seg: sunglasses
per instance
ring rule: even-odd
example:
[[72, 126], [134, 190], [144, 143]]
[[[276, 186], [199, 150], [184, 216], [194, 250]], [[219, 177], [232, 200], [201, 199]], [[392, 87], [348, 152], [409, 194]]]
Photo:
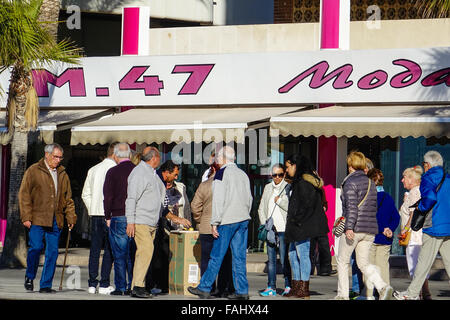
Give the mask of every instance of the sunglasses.
[[280, 174], [282, 173], [277, 173], [279, 174], [272, 174], [273, 179], [274, 178], [279, 177], [280, 178], [284, 177], [284, 173]]

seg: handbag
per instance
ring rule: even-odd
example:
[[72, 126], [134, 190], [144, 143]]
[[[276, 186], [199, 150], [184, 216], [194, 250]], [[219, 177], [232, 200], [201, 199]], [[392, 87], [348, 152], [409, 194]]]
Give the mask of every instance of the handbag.
[[[335, 236], [335, 237], [339, 237], [343, 234], [345, 227], [346, 218], [342, 216], [336, 219], [333, 227], [332, 232]], [[369, 193], [371, 185], [371, 179], [369, 179], [368, 188], [366, 193], [364, 197], [358, 205], [358, 208], [363, 204], [367, 197]]]
[[[267, 236], [269, 231], [270, 230], [265, 227], [267, 226], [269, 221], [272, 217], [273, 214], [276, 207], [276, 205], [275, 205], [270, 216], [266, 221], [265, 223], [260, 225], [258, 228], [258, 240], [263, 241], [267, 241]], [[289, 184], [286, 184], [278, 196], [282, 196], [281, 195], [288, 185]], [[276, 228], [273, 225], [272, 229]]]
[[410, 242], [411, 234], [411, 230], [408, 230], [407, 232], [402, 235], [399, 235], [399, 245], [402, 246], [408, 246], [409, 240]]
[[[424, 212], [418, 209], [418, 206], [421, 200], [420, 198], [415, 204], [410, 207], [410, 208], [414, 208], [413, 217], [412, 215], [411, 224], [411, 229], [414, 231], [419, 231], [423, 226], [426, 218], [428, 214], [432, 209], [434, 207], [431, 207], [428, 211]], [[439, 191], [446, 177], [446, 174], [444, 170], [442, 179], [436, 188], [436, 193]]]

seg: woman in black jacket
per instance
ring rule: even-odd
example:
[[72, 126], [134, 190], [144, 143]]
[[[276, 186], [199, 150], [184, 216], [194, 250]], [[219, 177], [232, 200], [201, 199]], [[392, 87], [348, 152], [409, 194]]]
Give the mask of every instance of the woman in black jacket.
[[310, 250], [310, 238], [327, 234], [329, 230], [325, 213], [323, 208], [321, 187], [323, 186], [323, 181], [313, 170], [310, 160], [306, 157], [299, 155], [293, 155], [286, 160], [286, 172], [293, 178], [292, 187], [288, 209], [286, 230], [285, 233], [285, 240], [289, 245], [289, 257], [291, 265], [293, 278], [292, 285], [292, 289], [288, 296], [309, 299], [309, 280], [311, 271]]

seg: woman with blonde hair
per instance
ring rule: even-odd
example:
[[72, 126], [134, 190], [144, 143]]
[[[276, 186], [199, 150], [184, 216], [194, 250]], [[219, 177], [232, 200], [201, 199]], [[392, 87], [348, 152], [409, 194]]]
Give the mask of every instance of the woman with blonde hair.
[[348, 271], [352, 252], [355, 251], [357, 264], [363, 275], [367, 286], [375, 287], [379, 293], [380, 300], [388, 300], [392, 297], [393, 288], [382, 279], [379, 268], [369, 263], [369, 255], [372, 244], [378, 231], [377, 216], [377, 192], [375, 184], [367, 177], [364, 171], [366, 168], [366, 157], [360, 152], [351, 152], [347, 158], [347, 162], [349, 174], [344, 180], [341, 189], [342, 211], [345, 222], [344, 234], [339, 238], [339, 247], [337, 259], [338, 281], [338, 287], [336, 300], [349, 300], [349, 286]]
[[[413, 167], [405, 169], [403, 173], [403, 177], [401, 181], [403, 184], [404, 188], [408, 190], [404, 195], [404, 201], [399, 211], [401, 219], [401, 237], [405, 235], [407, 232], [411, 232], [410, 239], [406, 248], [406, 255], [408, 268], [411, 278], [413, 277], [422, 244], [422, 228], [418, 231], [410, 230], [412, 214], [415, 209], [409, 208], [421, 198], [420, 189], [421, 177], [423, 173], [423, 169], [419, 164]], [[428, 280], [426, 280], [422, 288], [422, 298], [425, 300], [431, 299], [431, 294], [428, 287]]]

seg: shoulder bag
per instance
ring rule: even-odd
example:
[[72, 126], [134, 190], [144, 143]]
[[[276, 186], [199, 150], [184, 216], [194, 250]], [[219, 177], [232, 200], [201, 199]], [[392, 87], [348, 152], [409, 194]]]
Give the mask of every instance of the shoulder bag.
[[[335, 236], [335, 237], [339, 237], [343, 234], [345, 226], [345, 221], [346, 221], [345, 217], [341, 216], [342, 217], [337, 218], [335, 222], [333, 227], [332, 232]], [[371, 179], [369, 179], [368, 188], [366, 193], [364, 197], [360, 203], [358, 204], [358, 208], [364, 203], [369, 193], [371, 185]]]
[[[423, 228], [424, 223], [428, 213], [430, 212], [433, 207], [432, 207], [428, 210], [425, 212], [420, 211], [418, 208], [419, 202], [420, 204], [421, 199], [419, 199], [415, 204], [410, 207], [410, 208], [414, 208], [413, 217], [412, 215], [411, 224], [411, 228], [413, 231], [417, 231]], [[444, 169], [443, 170], [443, 177], [442, 179], [436, 188], [436, 193], [439, 191], [442, 185], [445, 180], [447, 174], [446, 173]]]

